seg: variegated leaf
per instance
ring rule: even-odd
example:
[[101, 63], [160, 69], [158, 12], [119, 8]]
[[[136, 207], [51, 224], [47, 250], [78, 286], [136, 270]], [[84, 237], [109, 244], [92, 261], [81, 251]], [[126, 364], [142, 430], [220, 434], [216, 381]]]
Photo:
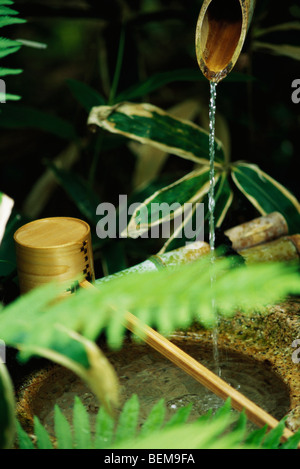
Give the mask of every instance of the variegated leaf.
[[285, 218], [288, 224], [290, 234], [299, 232], [300, 226], [300, 204], [293, 194], [271, 177], [265, 173], [256, 165], [237, 162], [232, 168], [232, 178], [236, 185], [262, 215], [265, 215], [277, 211], [281, 213]]
[[261, 28], [254, 28], [253, 33], [253, 37], [255, 38], [268, 34], [276, 32], [288, 31], [295, 30], [300, 30], [300, 21], [293, 21], [295, 22], [291, 22], [283, 23], [260, 29]]
[[[226, 172], [216, 173], [215, 178], [215, 209], [214, 213], [215, 223], [217, 227], [220, 227], [233, 200], [233, 193], [229, 184]], [[179, 227], [166, 242], [160, 252], [161, 253], [179, 248], [185, 242], [190, 242], [196, 239], [197, 235], [192, 239], [187, 239], [181, 236], [181, 234], [183, 227]], [[201, 200], [204, 205], [204, 223], [207, 223], [209, 215], [208, 208], [208, 193]], [[190, 224], [193, 228], [198, 225], [195, 219], [195, 214], [193, 211], [189, 219], [183, 219], [186, 225]], [[191, 232], [192, 228], [186, 227], [187, 232]], [[178, 233], [180, 236], [178, 239]]]
[[[89, 115], [88, 122], [89, 126], [97, 126], [109, 132], [121, 135], [144, 144], [151, 145], [164, 151], [198, 163], [208, 164], [209, 136], [208, 132], [191, 122], [179, 119], [172, 116], [161, 109], [150, 104], [135, 104], [126, 102], [111, 106], [106, 106], [94, 107]], [[224, 153], [222, 143], [216, 139], [216, 163], [224, 161]]]
[[7, 222], [11, 214], [13, 208], [14, 202], [11, 198], [4, 194], [0, 192], [0, 245], [4, 235]]
[[300, 47], [298, 46], [291, 45], [287, 44], [274, 44], [263, 42], [258, 41], [254, 41], [252, 46], [254, 50], [264, 50], [276, 55], [279, 55], [288, 57], [296, 60], [300, 60]]
[[204, 195], [209, 191], [209, 167], [205, 166], [199, 170], [195, 170], [172, 184], [157, 191], [136, 208], [126, 229], [122, 234], [123, 237], [127, 236], [135, 238], [141, 236], [152, 227], [173, 219], [182, 214], [184, 210], [184, 204], [192, 204], [201, 200]]

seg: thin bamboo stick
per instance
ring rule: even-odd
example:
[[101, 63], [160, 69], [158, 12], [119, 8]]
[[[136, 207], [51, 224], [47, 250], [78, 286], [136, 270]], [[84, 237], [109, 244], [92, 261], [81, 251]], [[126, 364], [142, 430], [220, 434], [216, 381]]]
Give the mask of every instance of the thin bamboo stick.
[[[279, 422], [273, 417], [261, 408], [216, 375], [159, 333], [147, 325], [142, 323], [139, 319], [129, 312], [127, 312], [125, 318], [125, 327], [140, 338], [151, 347], [154, 349], [211, 391], [224, 400], [231, 398], [231, 403], [233, 408], [239, 411], [245, 410], [245, 413], [250, 421], [261, 427], [267, 426], [269, 430], [273, 429], [278, 426]], [[295, 434], [287, 428], [285, 428], [282, 437], [282, 441], [285, 441]], [[87, 290], [97, 288], [85, 279], [80, 285]]]

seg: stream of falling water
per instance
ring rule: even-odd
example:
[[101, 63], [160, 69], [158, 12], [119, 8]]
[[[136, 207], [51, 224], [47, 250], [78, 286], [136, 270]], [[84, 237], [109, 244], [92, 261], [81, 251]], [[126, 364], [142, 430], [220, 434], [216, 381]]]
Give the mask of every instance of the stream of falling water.
[[[210, 185], [208, 197], [209, 211], [209, 240], [212, 266], [215, 261], [215, 129], [216, 107], [217, 83], [210, 82], [210, 92], [209, 115], [209, 147], [210, 169]], [[221, 377], [221, 372], [219, 356], [218, 341], [218, 322], [214, 328], [212, 333], [213, 347], [213, 354], [217, 375]], [[217, 315], [215, 299], [212, 297], [212, 307], [213, 311], [217, 317]], [[211, 286], [213, 287], [215, 280], [214, 272], [212, 268], [211, 279]]]

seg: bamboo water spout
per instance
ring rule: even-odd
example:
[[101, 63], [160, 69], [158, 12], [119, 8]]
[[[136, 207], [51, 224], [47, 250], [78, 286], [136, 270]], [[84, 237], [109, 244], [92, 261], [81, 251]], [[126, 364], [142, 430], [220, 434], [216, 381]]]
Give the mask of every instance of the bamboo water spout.
[[204, 0], [199, 16], [196, 31], [196, 53], [199, 66], [201, 70], [208, 80], [217, 83], [229, 74], [237, 61], [242, 50], [253, 14], [255, 4], [255, 0]]

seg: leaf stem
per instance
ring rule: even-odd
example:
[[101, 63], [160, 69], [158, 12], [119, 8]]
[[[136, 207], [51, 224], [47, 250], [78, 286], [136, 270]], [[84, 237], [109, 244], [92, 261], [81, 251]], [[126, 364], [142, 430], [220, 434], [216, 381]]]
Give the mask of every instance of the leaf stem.
[[110, 105], [114, 104], [114, 101], [119, 83], [122, 65], [123, 61], [125, 44], [125, 27], [123, 24], [121, 31], [117, 59], [115, 71], [113, 80], [110, 92], [108, 103], [108, 105]]

